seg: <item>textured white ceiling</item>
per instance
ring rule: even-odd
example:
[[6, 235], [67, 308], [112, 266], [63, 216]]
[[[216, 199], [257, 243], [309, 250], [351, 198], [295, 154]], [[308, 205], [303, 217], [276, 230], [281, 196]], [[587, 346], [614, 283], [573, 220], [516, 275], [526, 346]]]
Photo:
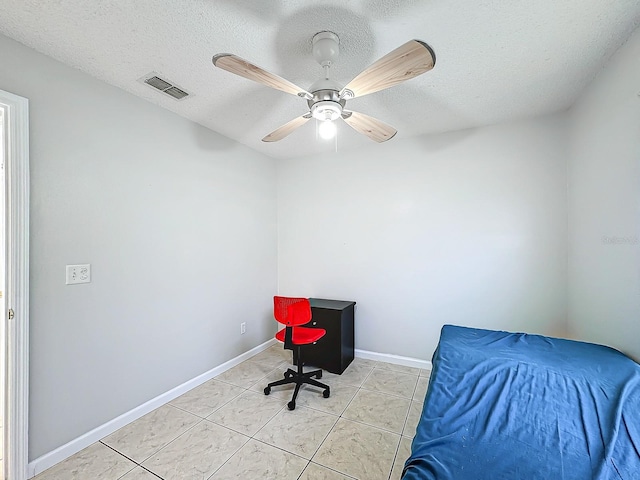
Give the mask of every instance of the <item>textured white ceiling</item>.
[[[259, 141], [264, 135], [308, 110], [305, 100], [273, 90], [214, 67], [210, 59], [216, 52], [234, 53], [307, 89], [323, 72], [311, 55], [311, 37], [318, 31], [331, 30], [340, 36], [341, 52], [331, 76], [343, 85], [380, 57], [410, 39], [424, 40], [436, 51], [437, 61], [434, 70], [396, 87], [350, 101], [347, 107], [383, 120], [399, 130], [396, 138], [479, 126], [557, 111], [569, 107], [597, 72], [640, 22], [640, 0], [407, 0], [326, 0], [322, 1], [206, 0], [0, 0], [0, 32], [60, 61], [190, 119], [268, 155], [281, 158], [333, 151], [334, 143], [316, 139], [314, 119], [280, 142], [267, 144]], [[136, 81], [152, 70], [190, 92], [192, 97], [178, 102]], [[339, 122], [338, 149], [358, 148], [372, 141]]]

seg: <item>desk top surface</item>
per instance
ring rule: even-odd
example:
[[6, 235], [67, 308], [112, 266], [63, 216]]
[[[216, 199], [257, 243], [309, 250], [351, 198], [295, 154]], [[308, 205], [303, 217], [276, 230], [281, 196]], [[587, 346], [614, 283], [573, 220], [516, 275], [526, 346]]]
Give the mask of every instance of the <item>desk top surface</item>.
[[309, 298], [309, 300], [311, 307], [329, 309], [342, 310], [357, 303], [353, 301], [345, 301], [325, 299]]

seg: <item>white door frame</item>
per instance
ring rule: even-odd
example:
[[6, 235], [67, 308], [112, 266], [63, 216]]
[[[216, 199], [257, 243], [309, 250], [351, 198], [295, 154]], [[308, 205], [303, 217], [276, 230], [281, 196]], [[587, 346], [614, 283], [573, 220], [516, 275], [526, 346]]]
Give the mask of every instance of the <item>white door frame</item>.
[[28, 100], [24, 98], [0, 90], [0, 107], [5, 109], [6, 148], [5, 157], [5, 196], [6, 214], [5, 218], [6, 246], [5, 254], [6, 264], [6, 356], [7, 362], [6, 369], [5, 434], [5, 466], [6, 478], [12, 480], [26, 480], [28, 460], [28, 412], [29, 310], [29, 133]]

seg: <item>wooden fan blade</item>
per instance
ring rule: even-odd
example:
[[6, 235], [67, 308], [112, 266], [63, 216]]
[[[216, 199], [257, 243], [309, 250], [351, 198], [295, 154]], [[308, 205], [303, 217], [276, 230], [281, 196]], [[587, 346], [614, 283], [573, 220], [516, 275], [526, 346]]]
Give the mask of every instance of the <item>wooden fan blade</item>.
[[340, 98], [352, 98], [368, 94], [388, 88], [418, 76], [432, 69], [435, 64], [435, 53], [426, 43], [416, 40], [411, 40], [383, 57], [377, 61], [357, 76], [342, 89]]
[[286, 137], [296, 129], [303, 125], [312, 117], [310, 112], [305, 115], [298, 117], [283, 125], [277, 129], [265, 136], [262, 140], [264, 142], [273, 142], [278, 141]]
[[373, 140], [380, 143], [393, 138], [397, 132], [397, 130], [381, 121], [377, 119], [361, 113], [349, 111], [343, 111], [342, 117], [346, 123], [358, 132], [367, 136]]
[[310, 93], [294, 84], [251, 63], [237, 56], [230, 54], [216, 54], [212, 59], [214, 66], [221, 68], [232, 73], [254, 81], [275, 89], [298, 96], [311, 98]]

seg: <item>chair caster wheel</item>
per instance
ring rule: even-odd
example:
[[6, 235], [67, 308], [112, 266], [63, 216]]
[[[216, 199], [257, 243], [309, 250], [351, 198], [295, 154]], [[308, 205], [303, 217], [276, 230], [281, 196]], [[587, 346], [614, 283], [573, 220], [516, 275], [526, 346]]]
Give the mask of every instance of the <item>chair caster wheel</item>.
[[325, 398], [329, 398], [330, 396], [330, 388], [329, 390], [328, 388], [323, 391], [323, 397]]
[[317, 379], [321, 379], [322, 377], [322, 371], [320, 371], [316, 376]]
[[264, 394], [267, 395], [269, 395], [271, 391], [271, 388], [270, 387], [266, 387], [264, 390]]
[[289, 401], [287, 405], [289, 410], [294, 410], [296, 405], [295, 402], [296, 401]]

